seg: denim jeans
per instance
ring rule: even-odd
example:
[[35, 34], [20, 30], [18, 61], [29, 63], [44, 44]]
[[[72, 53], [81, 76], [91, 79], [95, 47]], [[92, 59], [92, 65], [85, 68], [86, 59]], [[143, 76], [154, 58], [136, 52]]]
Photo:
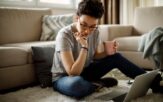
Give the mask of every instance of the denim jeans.
[[95, 61], [91, 63], [88, 67], [84, 68], [84, 69], [80, 76], [68, 76], [66, 75], [58, 79], [57, 81], [53, 82], [53, 88], [63, 94], [74, 97], [79, 98], [83, 97], [92, 93], [95, 91], [95, 86], [90, 82], [93, 81], [97, 81], [103, 76], [114, 68], [117, 68], [123, 73], [127, 76], [131, 78], [135, 78], [138, 75], [145, 73], [145, 71], [129, 61], [118, 53], [115, 54], [110, 56], [108, 56], [102, 59], [98, 60]]

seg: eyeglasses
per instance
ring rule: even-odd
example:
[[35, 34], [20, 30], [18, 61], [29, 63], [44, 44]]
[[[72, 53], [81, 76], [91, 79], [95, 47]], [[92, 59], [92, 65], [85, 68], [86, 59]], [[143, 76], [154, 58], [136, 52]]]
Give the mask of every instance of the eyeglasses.
[[90, 32], [91, 31], [98, 29], [98, 28], [97, 24], [96, 26], [88, 26], [87, 24], [83, 24], [80, 22], [80, 18], [79, 21], [79, 22], [82, 29], [84, 29], [84, 30], [89, 28]]

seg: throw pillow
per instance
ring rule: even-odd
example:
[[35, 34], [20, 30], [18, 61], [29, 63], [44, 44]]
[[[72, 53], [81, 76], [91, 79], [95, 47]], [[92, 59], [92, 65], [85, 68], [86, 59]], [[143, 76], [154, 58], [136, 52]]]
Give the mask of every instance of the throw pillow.
[[52, 85], [52, 77], [51, 70], [53, 59], [53, 57], [55, 49], [54, 47], [32, 47], [32, 51], [34, 63], [35, 67], [36, 75], [40, 84], [41, 87], [43, 88], [48, 87]]
[[64, 27], [72, 23], [73, 23], [73, 14], [67, 14], [63, 15], [47, 15], [43, 16], [42, 32], [40, 40], [43, 41], [51, 40], [55, 40], [55, 38], [59, 30]]

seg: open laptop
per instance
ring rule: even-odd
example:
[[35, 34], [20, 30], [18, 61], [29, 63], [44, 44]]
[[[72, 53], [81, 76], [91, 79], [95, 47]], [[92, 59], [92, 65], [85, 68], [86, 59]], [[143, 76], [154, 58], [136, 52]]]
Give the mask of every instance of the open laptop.
[[124, 100], [124, 102], [129, 102], [133, 99], [135, 99], [139, 97], [141, 97], [145, 95], [146, 95], [147, 92], [150, 87], [151, 84], [153, 80], [158, 73], [159, 70], [156, 70], [152, 71], [148, 73], [143, 74], [136, 77], [135, 80], [128, 93]]
[[115, 102], [130, 102], [130, 101], [139, 97], [141, 97], [145, 95], [146, 95], [147, 92], [150, 87], [151, 84], [156, 75], [158, 74], [159, 70], [156, 70], [152, 71], [148, 73], [143, 74], [136, 77], [135, 80], [132, 85], [128, 92], [120, 90], [119, 92], [119, 90], [115, 90], [112, 92], [108, 94], [106, 94], [102, 96], [98, 97], [98, 98], [106, 101], [111, 100], [113, 100]]

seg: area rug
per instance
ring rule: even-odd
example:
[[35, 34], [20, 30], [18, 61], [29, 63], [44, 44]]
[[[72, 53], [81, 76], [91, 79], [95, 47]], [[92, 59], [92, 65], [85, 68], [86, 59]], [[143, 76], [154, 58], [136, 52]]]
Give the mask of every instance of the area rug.
[[[0, 102], [104, 102], [104, 100], [98, 99], [98, 97], [103, 96], [103, 95], [111, 93], [114, 89], [119, 90], [127, 90], [130, 88], [128, 87], [123, 86], [125, 85], [127, 81], [123, 80], [121, 80], [118, 85], [118, 86], [113, 87], [109, 88], [105, 88], [105, 87], [97, 91], [90, 95], [79, 100], [78, 100], [74, 98], [63, 95], [55, 91], [53, 91], [52, 87], [46, 88], [43, 89], [38, 86], [26, 88], [27, 89], [22, 89], [15, 92], [11, 92], [3, 95], [0, 95]], [[107, 100], [107, 102], [114, 102], [111, 100]]]
[[[1, 95], [0, 98], [0, 102], [103, 102], [103, 100], [100, 100], [95, 97], [100, 97], [98, 96], [106, 94], [112, 91], [111, 89], [107, 88], [103, 88], [97, 92], [94, 93], [82, 99], [78, 100], [61, 94], [57, 92], [54, 92], [52, 88], [47, 88], [43, 89], [38, 86], [34, 87], [33, 87], [17, 91], [17, 92], [5, 94], [6, 95]], [[114, 102], [110, 100], [110, 101], [108, 100], [108, 102]]]
[[[21, 89], [17, 91], [8, 93], [1, 95], [0, 96], [0, 102], [114, 102], [113, 100], [109, 100], [105, 101], [97, 98], [103, 95], [111, 93], [114, 89], [127, 90], [132, 86], [130, 85], [128, 85], [127, 82], [129, 78], [128, 78], [120, 72], [118, 70], [114, 70], [107, 74], [107, 76], [116, 77], [119, 81], [118, 86], [117, 86], [110, 88], [103, 88], [92, 94], [82, 99], [78, 100], [71, 97], [66, 96], [54, 91], [53, 90], [51, 87], [47, 88], [40, 88], [39, 86], [31, 87], [25, 89]], [[133, 102], [163, 102], [163, 95], [161, 94], [152, 94], [152, 93], [142, 97], [141, 97], [132, 101]]]

